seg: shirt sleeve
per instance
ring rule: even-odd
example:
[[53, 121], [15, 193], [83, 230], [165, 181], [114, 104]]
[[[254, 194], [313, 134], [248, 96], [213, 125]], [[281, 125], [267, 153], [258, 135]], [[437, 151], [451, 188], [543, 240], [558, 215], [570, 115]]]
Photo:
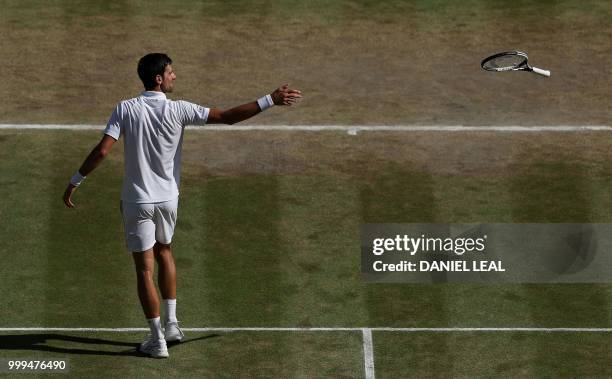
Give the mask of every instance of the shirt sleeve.
[[202, 125], [206, 124], [210, 109], [196, 104], [180, 100], [179, 105], [182, 120], [181, 120], [184, 126], [191, 125]]
[[121, 124], [122, 115], [121, 108], [121, 103], [115, 109], [112, 114], [110, 118], [104, 131], [104, 134], [108, 135], [117, 140], [118, 140], [120, 136], [122, 131]]

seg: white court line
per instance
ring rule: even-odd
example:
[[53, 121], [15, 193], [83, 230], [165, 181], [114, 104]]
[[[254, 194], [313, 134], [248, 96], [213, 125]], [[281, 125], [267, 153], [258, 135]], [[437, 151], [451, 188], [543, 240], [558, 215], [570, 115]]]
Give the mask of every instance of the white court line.
[[[343, 131], [351, 133], [370, 131], [425, 132], [484, 132], [488, 131], [501, 132], [570, 132], [593, 131], [612, 131], [612, 126], [602, 125], [569, 125], [547, 126], [498, 126], [492, 125], [474, 126], [452, 125], [206, 125], [204, 126], [188, 126], [187, 130], [204, 131], [326, 131]], [[48, 130], [104, 130], [104, 125], [78, 124], [0, 124], [0, 130], [12, 129], [17, 130], [33, 129]]]
[[375, 379], [374, 359], [373, 352], [373, 345], [371, 329], [367, 328], [362, 328], [363, 342], [364, 361], [365, 373], [365, 379]]
[[[182, 330], [196, 332], [232, 332], [237, 331], [270, 332], [284, 331], [307, 332], [363, 331], [368, 330], [378, 332], [579, 332], [612, 333], [612, 328], [574, 328], [570, 327], [550, 328], [524, 327], [449, 327], [427, 328], [409, 328], [375, 327], [366, 328], [360, 327], [198, 327], [192, 328], [181, 328]], [[88, 332], [134, 332], [149, 331], [149, 328], [98, 328], [76, 327], [2, 327], [0, 332], [15, 331], [34, 331], [49, 332], [53, 331]]]

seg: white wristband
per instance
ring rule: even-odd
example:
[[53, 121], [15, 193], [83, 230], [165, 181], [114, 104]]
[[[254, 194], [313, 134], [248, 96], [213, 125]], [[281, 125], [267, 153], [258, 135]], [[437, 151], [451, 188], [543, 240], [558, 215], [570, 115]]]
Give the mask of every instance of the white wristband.
[[86, 177], [81, 175], [79, 171], [77, 170], [75, 174], [72, 177], [70, 181], [70, 183], [76, 187], [78, 187], [86, 178]]
[[259, 106], [261, 111], [263, 111], [268, 108], [272, 107], [274, 104], [274, 103], [270, 94], [268, 94], [258, 99], [257, 102]]

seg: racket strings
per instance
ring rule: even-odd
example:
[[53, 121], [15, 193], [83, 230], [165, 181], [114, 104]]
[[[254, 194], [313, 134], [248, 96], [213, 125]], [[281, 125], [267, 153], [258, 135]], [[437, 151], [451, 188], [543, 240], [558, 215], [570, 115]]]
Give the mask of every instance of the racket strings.
[[483, 63], [483, 68], [491, 70], [509, 70], [522, 66], [526, 61], [526, 57], [519, 55], [505, 55], [501, 56], [495, 57]]

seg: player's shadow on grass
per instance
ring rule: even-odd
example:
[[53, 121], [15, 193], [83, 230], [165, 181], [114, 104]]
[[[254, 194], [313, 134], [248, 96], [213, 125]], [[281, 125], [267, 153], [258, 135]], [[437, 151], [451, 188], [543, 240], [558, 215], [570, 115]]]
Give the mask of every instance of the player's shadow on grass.
[[[139, 343], [111, 340], [98, 338], [80, 337], [58, 334], [29, 334], [7, 335], [0, 335], [0, 351], [5, 350], [21, 350], [44, 351], [62, 354], [96, 355], [109, 356], [131, 356], [144, 357], [145, 355], [138, 352], [137, 350]], [[93, 345], [103, 345], [125, 347], [130, 349], [119, 351], [115, 351], [62, 347], [52, 346], [48, 343], [54, 341]], [[200, 337], [183, 340], [180, 345], [211, 338], [219, 337], [221, 335], [215, 334], [210, 334]], [[179, 343], [168, 343], [169, 350], [174, 346], [179, 345]]]

